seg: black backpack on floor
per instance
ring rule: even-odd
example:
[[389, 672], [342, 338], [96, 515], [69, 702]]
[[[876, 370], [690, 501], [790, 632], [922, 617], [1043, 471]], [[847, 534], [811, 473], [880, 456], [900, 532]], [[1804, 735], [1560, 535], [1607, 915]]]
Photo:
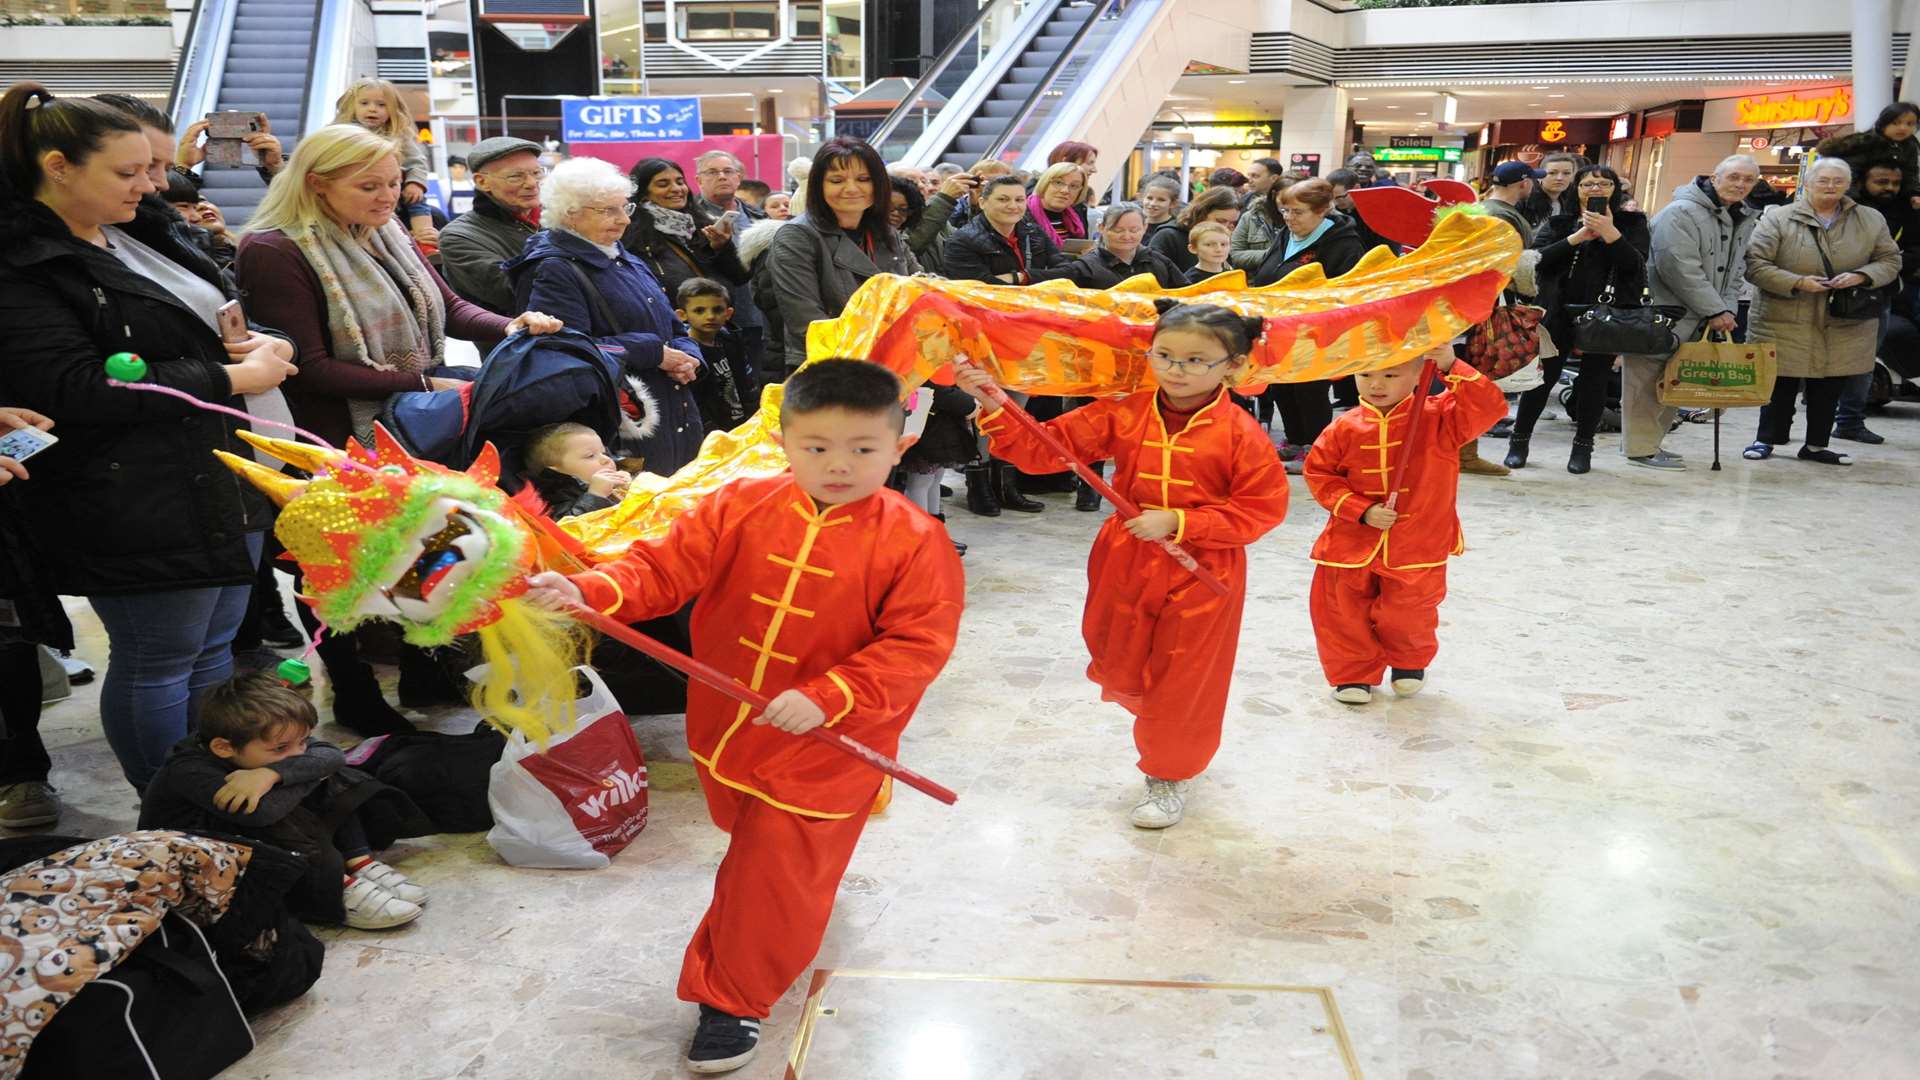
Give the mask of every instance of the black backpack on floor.
[[232, 989], [201, 929], [182, 917], [168, 913], [154, 934], [111, 970], [82, 988], [32, 1041], [21, 1075], [22, 1080], [69, 1080], [110, 1076], [119, 1080], [208, 1080], [249, 1054], [255, 1039]]

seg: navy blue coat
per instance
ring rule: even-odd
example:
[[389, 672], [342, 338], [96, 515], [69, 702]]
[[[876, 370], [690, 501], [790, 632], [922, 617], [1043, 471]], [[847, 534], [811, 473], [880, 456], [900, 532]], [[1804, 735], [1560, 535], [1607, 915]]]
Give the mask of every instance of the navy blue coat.
[[[637, 378], [646, 392], [650, 414], [643, 426], [651, 431], [625, 451], [644, 459], [645, 470], [668, 476], [696, 457], [705, 431], [694, 394], [660, 369], [664, 348], [671, 347], [700, 358], [702, 351], [675, 315], [673, 305], [646, 264], [618, 245], [612, 258], [580, 236], [547, 228], [529, 238], [521, 255], [502, 264], [514, 286], [517, 308], [546, 313], [596, 338], [603, 350], [620, 358], [626, 370]], [[604, 316], [567, 262], [580, 267], [605, 300]]]

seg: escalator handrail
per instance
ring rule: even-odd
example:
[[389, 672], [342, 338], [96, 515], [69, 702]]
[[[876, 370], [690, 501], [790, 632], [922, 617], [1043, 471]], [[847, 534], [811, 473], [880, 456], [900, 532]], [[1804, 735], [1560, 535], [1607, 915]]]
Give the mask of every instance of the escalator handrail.
[[982, 155], [983, 159], [997, 159], [1022, 126], [1032, 115], [1053, 84], [1076, 54], [1097, 22], [1101, 21], [1114, 7], [1116, 0], [1097, 0], [1094, 11], [1084, 20], [1044, 74], [1032, 92], [1010, 119], [1006, 127]]
[[335, 102], [345, 91], [351, 74], [351, 37], [354, 8], [364, 0], [316, 0], [306, 94], [303, 99], [299, 135], [334, 122]]
[[202, 119], [215, 109], [237, 16], [238, 0], [199, 0], [191, 16], [170, 99], [172, 115], [178, 132]]
[[987, 0], [979, 9], [978, 14], [943, 50], [868, 139], [871, 146], [881, 146], [910, 113], [935, 80], [944, 73], [968, 42], [973, 41], [989, 16], [1008, 0]]

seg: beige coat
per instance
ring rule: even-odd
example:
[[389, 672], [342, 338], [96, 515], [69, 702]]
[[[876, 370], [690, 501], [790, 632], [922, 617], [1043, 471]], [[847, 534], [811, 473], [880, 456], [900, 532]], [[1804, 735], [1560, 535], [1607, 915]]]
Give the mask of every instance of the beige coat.
[[[1820, 220], [1804, 198], [1768, 209], [1754, 231], [1747, 252], [1746, 277], [1757, 289], [1750, 312], [1748, 338], [1752, 342], [1773, 342], [1777, 345], [1780, 377], [1822, 378], [1862, 374], [1872, 369], [1879, 328], [1878, 320], [1839, 320], [1829, 317], [1825, 293], [1796, 293], [1792, 287], [1801, 277], [1827, 277], [1815, 239]], [[1819, 235], [1835, 275], [1853, 271], [1864, 274], [1875, 287], [1894, 282], [1901, 268], [1901, 255], [1881, 214], [1843, 197], [1835, 223]]]

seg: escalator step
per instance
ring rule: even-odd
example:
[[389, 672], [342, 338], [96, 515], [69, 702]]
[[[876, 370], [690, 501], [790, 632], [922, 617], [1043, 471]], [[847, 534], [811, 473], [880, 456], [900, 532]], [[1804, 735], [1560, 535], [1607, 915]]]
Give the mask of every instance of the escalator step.
[[313, 27], [313, 20], [310, 15], [304, 18], [296, 16], [285, 17], [279, 16], [251, 16], [242, 14], [236, 17], [234, 27], [236, 33], [250, 31], [269, 31], [302, 38], [310, 38]]

